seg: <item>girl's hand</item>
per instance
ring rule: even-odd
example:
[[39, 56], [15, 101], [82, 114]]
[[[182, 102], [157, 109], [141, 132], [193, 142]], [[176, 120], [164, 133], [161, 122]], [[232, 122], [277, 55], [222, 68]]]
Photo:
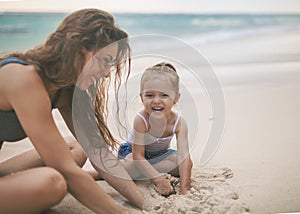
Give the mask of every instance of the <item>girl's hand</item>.
[[146, 200], [145, 200], [143, 205], [142, 210], [149, 211], [153, 208], [153, 206], [150, 201]]
[[169, 180], [163, 176], [161, 176], [159, 177], [154, 179], [151, 181], [155, 184], [157, 192], [162, 195], [164, 196], [168, 196], [173, 193], [174, 193], [174, 189], [170, 182], [170, 180]]

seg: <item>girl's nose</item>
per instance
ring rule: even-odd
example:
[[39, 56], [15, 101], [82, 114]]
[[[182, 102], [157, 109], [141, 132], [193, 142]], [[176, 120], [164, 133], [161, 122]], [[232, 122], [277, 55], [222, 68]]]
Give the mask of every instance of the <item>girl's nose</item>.
[[160, 101], [160, 97], [158, 96], [154, 96], [153, 102], [155, 103], [159, 103]]

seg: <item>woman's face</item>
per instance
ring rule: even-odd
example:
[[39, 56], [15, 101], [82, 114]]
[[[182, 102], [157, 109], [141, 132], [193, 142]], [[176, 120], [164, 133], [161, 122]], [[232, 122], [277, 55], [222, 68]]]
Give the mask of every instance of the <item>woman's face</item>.
[[86, 52], [85, 55], [85, 64], [77, 80], [76, 87], [77, 85], [80, 89], [85, 90], [92, 84], [97, 80], [104, 77], [105, 78], [110, 76], [110, 72], [116, 65], [116, 58], [118, 50], [118, 43], [114, 43], [110, 45], [103, 48], [96, 52]]

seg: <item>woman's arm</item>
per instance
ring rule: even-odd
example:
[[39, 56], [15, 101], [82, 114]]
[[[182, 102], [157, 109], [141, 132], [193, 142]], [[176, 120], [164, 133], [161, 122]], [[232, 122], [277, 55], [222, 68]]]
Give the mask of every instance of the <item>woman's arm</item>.
[[54, 168], [63, 175], [67, 183], [69, 192], [82, 203], [89, 208], [97, 213], [114, 213], [123, 212], [125, 209], [115, 203], [113, 199], [101, 189], [99, 185], [95, 182], [91, 176], [78, 167], [73, 159], [70, 151], [62, 136], [60, 134], [56, 126], [51, 113], [51, 103], [47, 92], [43, 84], [43, 83], [34, 69], [27, 69], [17, 73], [14, 77], [13, 83], [11, 86], [7, 86], [7, 100], [15, 111], [25, 132], [31, 141], [44, 162], [47, 165]]
[[[105, 166], [99, 166], [99, 161], [97, 165], [91, 161], [91, 162], [93, 166], [97, 171], [101, 177], [121, 194], [128, 199], [128, 200], [141, 209], [149, 210], [151, 205], [146, 201], [144, 196], [140, 190], [132, 180], [123, 166], [118, 159], [117, 161], [116, 158], [111, 152], [104, 148], [101, 148], [101, 152], [105, 157], [102, 163], [100, 163], [106, 165], [106, 168], [102, 168]], [[108, 164], [109, 165], [110, 165], [109, 169], [107, 169]], [[106, 163], [108, 162], [112, 161], [111, 162], [113, 163]]]
[[188, 139], [188, 127], [186, 121], [182, 118], [180, 123], [178, 127], [179, 127], [179, 129], [176, 133], [177, 143], [177, 153], [178, 161], [179, 167], [178, 165], [179, 170], [180, 182], [180, 192], [181, 194], [185, 194], [190, 190], [191, 186], [191, 175], [192, 163], [189, 152]]
[[72, 103], [74, 87], [63, 88], [61, 94], [57, 103], [57, 107], [67, 126], [69, 130], [70, 130], [74, 137], [76, 137], [76, 136], [73, 124], [72, 115]]
[[[136, 185], [132, 180], [122, 165], [112, 153], [107, 148], [103, 147], [97, 151], [92, 153], [92, 157], [90, 157], [91, 162], [93, 166], [97, 171], [101, 177], [105, 180], [113, 187], [130, 201], [138, 207], [142, 209], [149, 209], [145, 199], [143, 195]], [[75, 137], [76, 135], [74, 129], [72, 117], [72, 99], [73, 93], [72, 88], [64, 90], [62, 93], [60, 100], [58, 104], [59, 110], [67, 125]], [[96, 163], [94, 163], [92, 161], [94, 157], [98, 161], [100, 157], [104, 158]], [[110, 173], [105, 170], [109, 165]], [[101, 165], [106, 162], [105, 166]], [[87, 137], [86, 141], [90, 140]]]

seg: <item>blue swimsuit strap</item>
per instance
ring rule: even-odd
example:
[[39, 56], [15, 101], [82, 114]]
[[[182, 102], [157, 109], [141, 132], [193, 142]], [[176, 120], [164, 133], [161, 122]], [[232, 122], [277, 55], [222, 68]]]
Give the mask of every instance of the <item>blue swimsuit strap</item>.
[[15, 57], [9, 57], [11, 58], [7, 58], [3, 60], [0, 62], [0, 66], [3, 66], [10, 63], [18, 63], [24, 65], [29, 65], [29, 63], [25, 61]]
[[[10, 57], [5, 59], [0, 62], [0, 67], [6, 65], [10, 63], [18, 63], [24, 65], [29, 65], [29, 63], [25, 61], [15, 57]], [[58, 101], [62, 91], [62, 89], [58, 89], [58, 91], [56, 93], [52, 103], [52, 108], [56, 108], [55, 107]]]

